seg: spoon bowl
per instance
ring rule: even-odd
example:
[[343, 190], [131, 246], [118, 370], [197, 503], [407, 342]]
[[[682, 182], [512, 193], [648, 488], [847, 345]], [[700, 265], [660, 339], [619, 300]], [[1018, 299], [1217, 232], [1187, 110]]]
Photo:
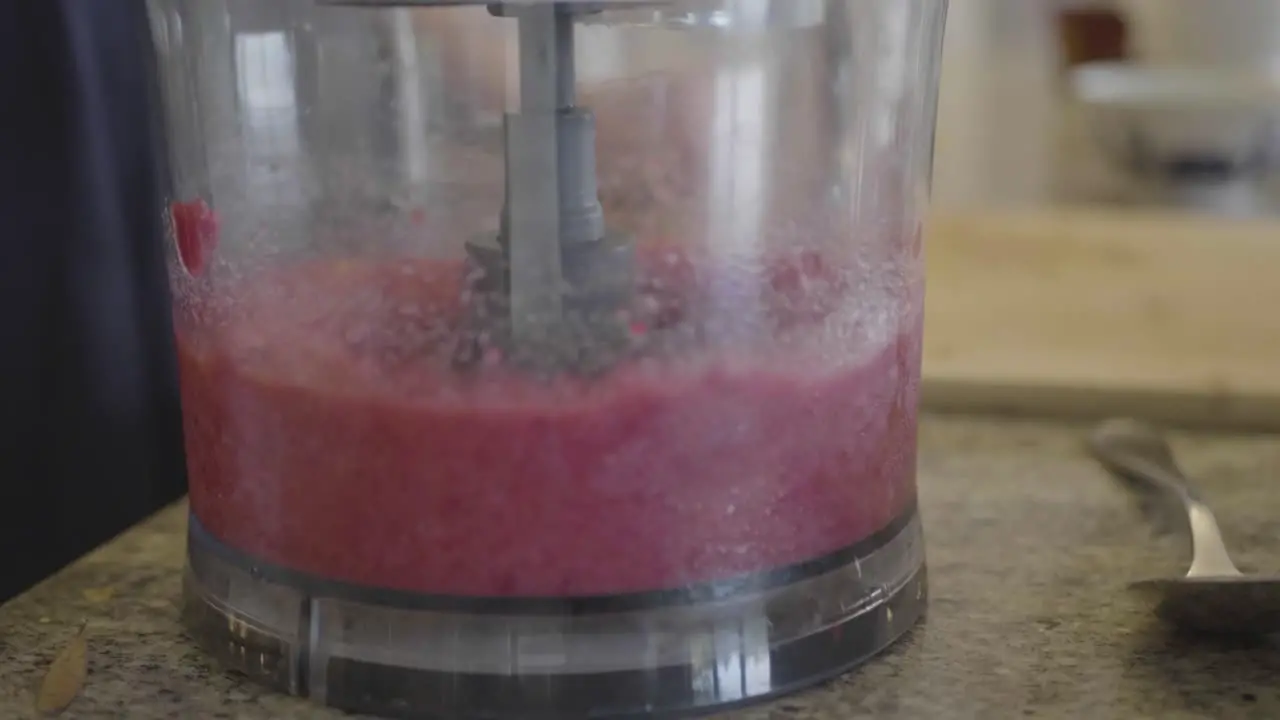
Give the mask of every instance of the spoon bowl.
[[1158, 617], [1180, 628], [1211, 634], [1263, 634], [1280, 633], [1280, 577], [1242, 575], [1238, 576], [1161, 578], [1136, 581], [1129, 586], [1133, 590], [1151, 599]]

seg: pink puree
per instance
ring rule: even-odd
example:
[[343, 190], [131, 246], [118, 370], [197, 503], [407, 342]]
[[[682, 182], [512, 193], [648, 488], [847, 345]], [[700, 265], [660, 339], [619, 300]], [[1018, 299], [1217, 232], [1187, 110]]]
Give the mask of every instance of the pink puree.
[[[352, 583], [440, 594], [541, 596], [602, 594], [662, 589], [786, 566], [839, 550], [885, 527], [914, 501], [918, 327], [842, 366], [791, 360], [635, 364], [589, 384], [568, 380], [551, 389], [494, 369], [471, 381], [446, 369], [445, 352], [393, 353], [411, 334], [385, 324], [398, 310], [448, 318], [458, 297], [455, 266], [330, 262], [270, 273], [244, 286], [233, 309], [179, 312], [178, 333], [192, 509], [212, 535], [267, 562]], [[418, 332], [418, 351], [432, 340]]]

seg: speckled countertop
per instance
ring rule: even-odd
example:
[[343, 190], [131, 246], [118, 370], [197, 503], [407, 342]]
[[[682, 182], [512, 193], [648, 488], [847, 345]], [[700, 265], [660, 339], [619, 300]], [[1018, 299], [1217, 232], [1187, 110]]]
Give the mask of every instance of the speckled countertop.
[[[1280, 717], [1280, 642], [1225, 646], [1175, 638], [1164, 631], [1123, 587], [1126, 579], [1176, 571], [1182, 555], [1176, 541], [1151, 539], [1125, 498], [1080, 450], [1080, 427], [958, 418], [932, 418], [925, 421], [921, 449], [921, 493], [928, 540], [932, 601], [929, 619], [889, 654], [832, 684], [735, 717], [746, 720], [888, 718], [1094, 717], [1099, 718]], [[212, 668], [181, 634], [176, 609], [183, 548], [184, 508], [173, 507], [88, 556], [36, 588], [0, 608], [0, 718], [32, 717], [34, 693], [51, 659], [86, 621], [91, 674], [64, 718], [337, 718], [316, 707], [267, 693]], [[1197, 476], [1218, 510], [1242, 566], [1280, 571], [1280, 438], [1178, 436], [1176, 446], [1187, 469]]]

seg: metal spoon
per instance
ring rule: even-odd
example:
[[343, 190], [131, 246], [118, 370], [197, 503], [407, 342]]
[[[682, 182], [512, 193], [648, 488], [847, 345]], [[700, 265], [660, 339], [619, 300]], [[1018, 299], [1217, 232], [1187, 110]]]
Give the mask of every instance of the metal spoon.
[[1088, 443], [1093, 454], [1111, 474], [1142, 501], [1146, 516], [1159, 527], [1179, 527], [1189, 537], [1193, 559], [1185, 577], [1143, 580], [1132, 584], [1132, 588], [1154, 597], [1158, 616], [1180, 627], [1201, 632], [1251, 634], [1280, 632], [1280, 577], [1242, 574], [1230, 559], [1215, 518], [1175, 463], [1170, 447], [1157, 430], [1135, 420], [1120, 419], [1104, 422], [1092, 434]]

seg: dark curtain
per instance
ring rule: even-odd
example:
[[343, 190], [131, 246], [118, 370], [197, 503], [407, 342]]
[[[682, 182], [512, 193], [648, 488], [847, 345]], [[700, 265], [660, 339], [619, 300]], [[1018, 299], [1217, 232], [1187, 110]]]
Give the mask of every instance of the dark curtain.
[[143, 0], [18, 0], [0, 3], [0, 286], [0, 600], [13, 595], [180, 496], [185, 486], [163, 246], [162, 177], [150, 39]]

